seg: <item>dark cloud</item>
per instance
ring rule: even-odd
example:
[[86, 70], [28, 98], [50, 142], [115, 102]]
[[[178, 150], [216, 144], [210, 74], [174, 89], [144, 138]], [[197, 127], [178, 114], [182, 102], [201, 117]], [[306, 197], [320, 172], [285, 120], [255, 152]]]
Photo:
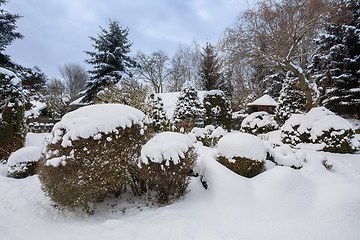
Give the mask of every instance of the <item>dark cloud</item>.
[[189, 45], [194, 39], [203, 45], [207, 41], [217, 41], [223, 30], [233, 22], [240, 11], [247, 7], [246, 0], [176, 0], [172, 1], [164, 0], [112, 0], [29, 0], [23, 1], [11, 0], [5, 5], [5, 9], [13, 13], [18, 13], [23, 16], [18, 22], [18, 30], [26, 37], [22, 40], [16, 40], [7, 50], [14, 60], [25, 66], [38, 66], [51, 77], [58, 74], [58, 66], [71, 62], [82, 62], [88, 58], [82, 51], [87, 50], [93, 50], [88, 36], [96, 36], [100, 31], [99, 26], [106, 28], [110, 19], [118, 20], [122, 26], [130, 28], [129, 39], [134, 43], [132, 49], [134, 54], [139, 50], [149, 53], [162, 49], [172, 55], [180, 43]]

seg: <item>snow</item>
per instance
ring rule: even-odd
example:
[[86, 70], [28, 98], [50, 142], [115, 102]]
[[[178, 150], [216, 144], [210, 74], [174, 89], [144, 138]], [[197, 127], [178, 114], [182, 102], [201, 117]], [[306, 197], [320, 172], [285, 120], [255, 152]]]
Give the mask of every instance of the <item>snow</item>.
[[272, 106], [276, 107], [278, 104], [273, 98], [268, 95], [265, 95], [252, 102], [247, 104], [249, 106], [259, 105], [260, 106]]
[[40, 158], [41, 152], [41, 148], [36, 146], [27, 146], [29, 147], [24, 147], [12, 153], [8, 159], [8, 165], [13, 166], [14, 166], [22, 162], [37, 162]]
[[265, 145], [261, 139], [253, 135], [245, 133], [234, 132], [226, 135], [219, 140], [217, 149], [219, 155], [224, 157], [228, 159], [232, 159], [234, 157], [243, 157], [258, 161], [265, 161], [267, 153]]
[[300, 151], [293, 149], [288, 145], [283, 145], [278, 147], [272, 148], [269, 149], [270, 154], [274, 159], [274, 161], [278, 164], [282, 166], [286, 166], [291, 167], [293, 166], [298, 168], [303, 166], [304, 163], [306, 159], [305, 158], [305, 154], [301, 151]]
[[[208, 191], [203, 188], [198, 178], [192, 178], [189, 188], [190, 191], [185, 198], [169, 206], [160, 208], [155, 207], [138, 209], [125, 204], [128, 210], [123, 212], [120, 198], [118, 207], [104, 204], [104, 208], [99, 207], [94, 216], [86, 216], [79, 213], [57, 212], [50, 201], [41, 190], [40, 182], [37, 175], [22, 179], [6, 178], [6, 165], [0, 165], [0, 234], [2, 240], [39, 240], [86, 239], [90, 240], [107, 239], [145, 239], [152, 240], [209, 239], [224, 240], [231, 239], [274, 240], [285, 239], [300, 240], [304, 239], [351, 240], [357, 239], [360, 234], [360, 154], [335, 154], [309, 150], [300, 150], [307, 160], [299, 171], [283, 166], [274, 166], [256, 177], [250, 179], [242, 177], [232, 172], [216, 161], [217, 150], [198, 145], [199, 159], [198, 164], [207, 179]], [[44, 135], [32, 134], [28, 143], [40, 145]], [[279, 134], [268, 133], [269, 141], [278, 142], [280, 138]], [[321, 163], [325, 159], [334, 167], [328, 172]]]
[[[155, 95], [159, 97], [162, 99], [164, 105], [164, 109], [168, 118], [168, 119], [172, 119], [178, 97], [180, 93], [181, 92], [172, 92], [168, 93], [159, 93]], [[200, 101], [202, 102], [204, 98], [204, 96], [209, 92], [205, 91], [198, 91], [198, 96]]]
[[10, 76], [11, 77], [15, 77], [13, 78], [12, 78], [11, 82], [13, 85], [17, 85], [21, 83], [20, 77], [19, 79], [16, 74], [13, 72], [7, 69], [0, 67], [0, 73], [6, 75]]
[[169, 165], [169, 161], [171, 161], [175, 164], [179, 164], [180, 158], [185, 158], [185, 153], [192, 147], [196, 140], [195, 136], [189, 135], [185, 135], [180, 133], [170, 132], [164, 132], [158, 134], [147, 142], [143, 147], [141, 151], [141, 157], [142, 163], [147, 164], [149, 160], [152, 162], [162, 163], [165, 159], [167, 167]]
[[[55, 144], [61, 140], [61, 145], [64, 147], [71, 146], [71, 141], [81, 138], [85, 138], [93, 137], [101, 133], [105, 133], [105, 134], [113, 132], [119, 127], [123, 128], [130, 127], [134, 124], [142, 125], [145, 118], [145, 114], [138, 110], [129, 106], [118, 104], [96, 104], [79, 108], [79, 109], [68, 113], [63, 116], [62, 120], [55, 125], [52, 132], [53, 136], [51, 140], [51, 144]], [[62, 137], [63, 131], [60, 129], [65, 129], [65, 133]]]
[[41, 102], [39, 101], [34, 100], [30, 101], [32, 108], [29, 110], [25, 111], [25, 117], [27, 118], [31, 117], [32, 118], [36, 118], [40, 116], [40, 111], [46, 108], [46, 103]]
[[320, 119], [325, 116], [330, 115], [336, 115], [325, 107], [315, 107], [317, 108], [313, 108], [305, 115], [314, 121], [316, 121]]
[[275, 118], [266, 112], [254, 112], [248, 116], [242, 121], [241, 126], [243, 128], [251, 128], [251, 129], [255, 128], [259, 128], [267, 126], [271, 126], [275, 128], [278, 128], [278, 125], [274, 119]]
[[81, 102], [85, 96], [83, 96], [79, 98], [70, 103], [69, 105], [73, 106], [74, 105], [89, 105], [87, 103], [83, 103]]
[[282, 131], [285, 131], [290, 132], [295, 131], [294, 127], [296, 126], [300, 126], [297, 129], [297, 131], [301, 134], [307, 132], [309, 132], [312, 127], [314, 123], [314, 122], [311, 118], [306, 115], [302, 114], [293, 114], [285, 123], [282, 127]]
[[340, 130], [352, 130], [353, 128], [350, 122], [336, 115], [327, 115], [315, 122], [311, 131], [311, 135], [313, 139], [316, 139], [316, 137], [320, 136], [326, 131], [331, 130], [329, 129]]

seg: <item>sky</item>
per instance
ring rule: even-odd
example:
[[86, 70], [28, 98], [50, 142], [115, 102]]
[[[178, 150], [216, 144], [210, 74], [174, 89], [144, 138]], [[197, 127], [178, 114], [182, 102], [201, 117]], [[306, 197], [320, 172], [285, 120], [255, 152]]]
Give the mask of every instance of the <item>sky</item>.
[[207, 41], [216, 43], [225, 29], [233, 24], [237, 16], [249, 7], [246, 0], [100, 0], [10, 0], [3, 6], [7, 11], [24, 16], [17, 21], [18, 31], [25, 36], [22, 40], [16, 40], [7, 49], [6, 53], [10, 55], [13, 61], [27, 67], [37, 66], [50, 77], [60, 76], [58, 68], [67, 63], [80, 63], [87, 69], [91, 69], [91, 66], [85, 64], [84, 60], [90, 58], [83, 51], [94, 51], [89, 35], [95, 38], [100, 31], [100, 27], [107, 28], [109, 24], [109, 19], [119, 21], [121, 26], [130, 28], [128, 39], [133, 43], [131, 50], [131, 56], [140, 50], [147, 54], [163, 49], [171, 57], [180, 45], [189, 45], [195, 40], [203, 47]]

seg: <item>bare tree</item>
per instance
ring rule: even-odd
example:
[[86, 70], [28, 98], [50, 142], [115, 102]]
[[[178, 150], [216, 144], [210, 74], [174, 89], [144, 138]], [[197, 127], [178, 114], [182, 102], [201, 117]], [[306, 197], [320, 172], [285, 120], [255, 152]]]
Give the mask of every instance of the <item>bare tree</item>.
[[241, 56], [254, 64], [259, 63], [269, 66], [275, 66], [293, 72], [298, 78], [297, 87], [305, 93], [306, 97], [306, 110], [317, 104], [318, 98], [318, 93], [316, 84], [311, 82], [305, 71], [305, 64], [311, 52], [311, 41], [322, 20], [326, 14], [326, 4], [321, 0], [284, 0], [280, 1], [270, 0], [259, 1], [255, 8], [246, 11], [239, 17], [235, 26], [226, 30], [222, 44], [223, 50], [232, 52]]
[[194, 83], [197, 89], [201, 90], [203, 85], [199, 74], [201, 67], [201, 49], [198, 43], [194, 41], [192, 46], [184, 46], [180, 45], [176, 52], [171, 60], [171, 74], [169, 79], [169, 83], [168, 87], [170, 91], [180, 91], [184, 83], [188, 81]]
[[59, 71], [63, 79], [64, 79], [67, 90], [69, 93], [71, 101], [77, 98], [79, 93], [85, 89], [85, 85], [88, 78], [88, 75], [84, 67], [83, 68], [80, 64], [74, 63], [68, 63], [63, 66], [59, 67]]
[[162, 93], [164, 90], [164, 85], [170, 73], [169, 68], [169, 58], [165, 52], [160, 50], [149, 55], [147, 55], [140, 51], [137, 54], [136, 60], [140, 66], [136, 72], [139, 78], [144, 80], [144, 81], [148, 82], [153, 86], [155, 93]]

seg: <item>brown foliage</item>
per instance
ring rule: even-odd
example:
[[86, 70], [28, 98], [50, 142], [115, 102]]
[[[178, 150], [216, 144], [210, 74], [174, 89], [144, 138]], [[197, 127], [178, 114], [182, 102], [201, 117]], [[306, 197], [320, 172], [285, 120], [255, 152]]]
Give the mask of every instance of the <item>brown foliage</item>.
[[[139, 177], [139, 170], [137, 164], [142, 145], [149, 139], [151, 133], [146, 130], [144, 135], [140, 135], [140, 125], [134, 125], [130, 128], [117, 128], [118, 133], [113, 132], [108, 134], [102, 134], [101, 138], [97, 140], [91, 138], [72, 141], [72, 146], [64, 148], [59, 143], [55, 144], [48, 144], [46, 152], [39, 161], [39, 176], [43, 189], [50, 197], [53, 201], [61, 207], [65, 207], [71, 209], [75, 207], [87, 207], [91, 204], [101, 201], [109, 194], [114, 194], [118, 197], [129, 186], [134, 194], [140, 194], [143, 190], [141, 181]], [[53, 156], [49, 156], [57, 152], [56, 157], [66, 156], [66, 165], [59, 165], [58, 167], [48, 166], [45, 163]]]
[[228, 159], [220, 155], [217, 159], [219, 162], [234, 172], [242, 176], [250, 178], [255, 176], [259, 174], [263, 171], [265, 162], [263, 161], [255, 161], [247, 158], [239, 157], [234, 157], [235, 162], [234, 163], [230, 162], [229, 161]]
[[194, 148], [190, 148], [185, 154], [185, 158], [180, 158], [180, 163], [175, 164], [171, 160], [167, 166], [166, 163], [167, 159], [164, 159], [161, 163], [153, 162], [149, 160], [149, 164], [142, 164], [141, 171], [141, 178], [146, 182], [149, 189], [155, 192], [156, 202], [160, 205], [164, 205], [168, 204], [173, 200], [185, 195], [187, 186], [188, 186], [189, 182], [190, 175], [195, 164], [196, 159], [197, 155], [194, 151]]

